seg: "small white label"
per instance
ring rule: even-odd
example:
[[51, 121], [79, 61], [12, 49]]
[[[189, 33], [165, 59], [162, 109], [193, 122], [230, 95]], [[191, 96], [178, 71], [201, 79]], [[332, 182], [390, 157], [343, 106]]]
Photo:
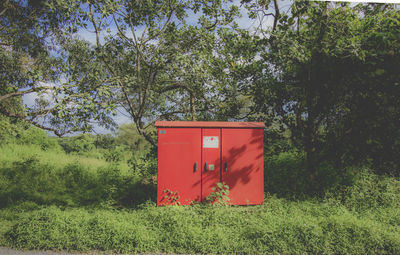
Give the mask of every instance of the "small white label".
[[219, 148], [219, 137], [217, 136], [204, 136], [203, 139], [203, 148]]

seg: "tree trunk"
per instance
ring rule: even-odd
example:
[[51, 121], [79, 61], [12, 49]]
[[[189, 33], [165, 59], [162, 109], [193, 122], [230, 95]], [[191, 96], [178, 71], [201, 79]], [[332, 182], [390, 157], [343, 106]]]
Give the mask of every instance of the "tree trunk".
[[192, 117], [192, 121], [196, 121], [197, 119], [196, 114], [195, 99], [192, 93], [190, 93], [190, 110]]
[[307, 173], [309, 180], [309, 187], [308, 189], [309, 193], [313, 193], [315, 191], [316, 171], [316, 124], [316, 120], [315, 97], [316, 97], [315, 92], [315, 83], [316, 81], [314, 76], [312, 72], [313, 65], [312, 67], [312, 63], [308, 73], [308, 83], [306, 87], [306, 104], [307, 112], [308, 116], [307, 116], [305, 132], [304, 137], [305, 141], [304, 142], [305, 146], [306, 158], [306, 167]]

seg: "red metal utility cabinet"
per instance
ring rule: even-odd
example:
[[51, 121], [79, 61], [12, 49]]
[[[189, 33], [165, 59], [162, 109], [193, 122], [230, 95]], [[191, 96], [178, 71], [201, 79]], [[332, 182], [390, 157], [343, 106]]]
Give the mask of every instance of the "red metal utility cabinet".
[[236, 205], [263, 204], [263, 135], [264, 123], [256, 122], [218, 122], [174, 121], [157, 121], [155, 124], [158, 129], [158, 178], [157, 205], [163, 205], [179, 201], [182, 204], [189, 204], [193, 201], [203, 202], [218, 182], [225, 182], [230, 188], [230, 203]]

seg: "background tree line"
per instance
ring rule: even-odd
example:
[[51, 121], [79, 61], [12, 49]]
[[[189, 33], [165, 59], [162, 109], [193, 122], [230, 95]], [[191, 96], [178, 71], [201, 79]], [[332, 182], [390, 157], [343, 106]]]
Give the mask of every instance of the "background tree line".
[[[75, 131], [91, 131], [94, 122], [107, 127], [115, 126], [113, 117], [118, 109], [123, 109], [130, 117], [139, 135], [143, 137], [154, 147], [156, 137], [152, 124], [156, 119], [173, 120], [227, 120], [264, 121], [267, 127], [265, 138], [267, 157], [289, 151], [304, 153], [309, 193], [322, 178], [321, 164], [328, 164], [337, 169], [369, 164], [378, 174], [400, 174], [399, 83], [400, 14], [397, 6], [389, 4], [358, 4], [299, 1], [293, 1], [288, 5], [278, 1], [243, 1], [237, 5], [229, 1], [108, 1], [14, 1], [8, 0], [1, 3], [0, 16], [0, 113], [12, 119], [21, 119], [60, 136]], [[239, 27], [237, 21], [244, 8], [253, 22], [253, 29], [247, 30]], [[23, 105], [23, 95], [35, 95], [35, 104]], [[88, 32], [95, 37], [94, 44], [82, 39], [78, 34]]]

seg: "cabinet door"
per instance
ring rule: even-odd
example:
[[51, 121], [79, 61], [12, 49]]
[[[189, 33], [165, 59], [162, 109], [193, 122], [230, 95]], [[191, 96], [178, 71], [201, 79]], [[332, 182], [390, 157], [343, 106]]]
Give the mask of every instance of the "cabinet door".
[[221, 128], [202, 128], [202, 169], [203, 167], [202, 176], [202, 201], [204, 201], [212, 190], [212, 187], [215, 187], [217, 183], [221, 181], [220, 171], [221, 155], [221, 141], [220, 137], [221, 133]]
[[[157, 204], [162, 205], [174, 203], [174, 201], [178, 201], [182, 204], [189, 204], [193, 201], [201, 201], [201, 128], [158, 128], [158, 173]], [[174, 194], [171, 192], [177, 192]]]
[[263, 129], [222, 129], [222, 179], [230, 188], [230, 193], [231, 203], [240, 205], [253, 204], [263, 204], [263, 198], [264, 189], [263, 184]]

